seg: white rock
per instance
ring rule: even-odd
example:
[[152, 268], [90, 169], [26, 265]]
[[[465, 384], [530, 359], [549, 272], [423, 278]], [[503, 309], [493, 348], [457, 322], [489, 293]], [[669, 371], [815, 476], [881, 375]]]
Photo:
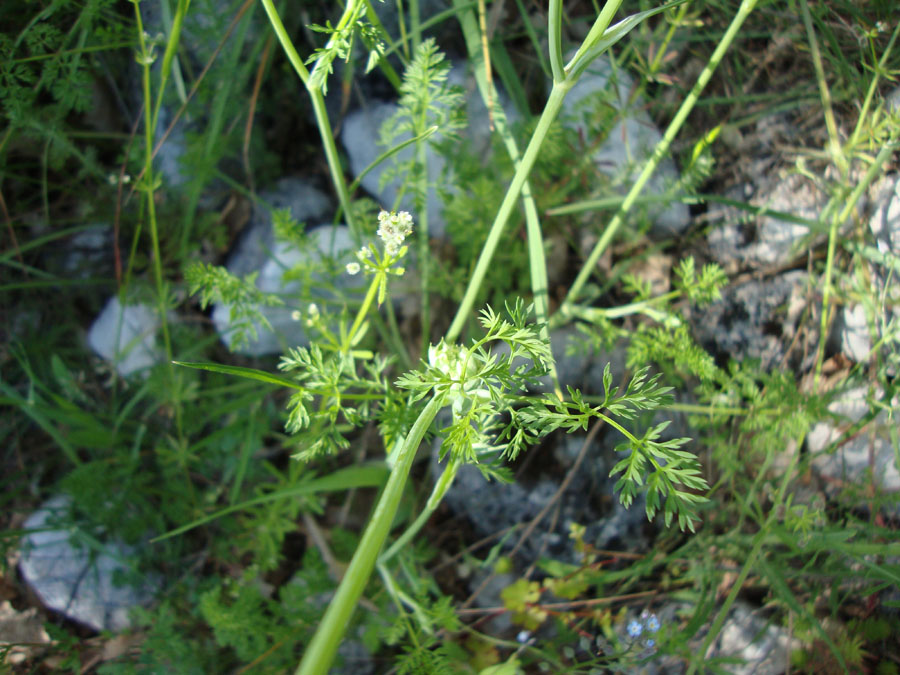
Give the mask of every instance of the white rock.
[[743, 665], [730, 665], [726, 671], [737, 675], [778, 675], [784, 672], [791, 650], [798, 647], [800, 642], [791, 638], [788, 632], [779, 626], [770, 624], [761, 616], [745, 604], [738, 602], [733, 607], [721, 631], [707, 652], [707, 657], [732, 657], [745, 661]]
[[[400, 108], [394, 101], [373, 104], [350, 113], [344, 120], [341, 139], [348, 156], [352, 173], [358, 176], [387, 148], [377, 145], [382, 125]], [[469, 74], [465, 64], [455, 64], [448, 75], [448, 83], [464, 88], [464, 99], [467, 103], [467, 124], [465, 141], [469, 151], [477, 155], [484, 155], [490, 151], [491, 135], [487, 110], [476, 87], [474, 77]], [[414, 156], [414, 144], [403, 149], [393, 157], [380, 164], [362, 178], [361, 186], [377, 199], [382, 207], [389, 210], [394, 208], [403, 182], [398, 178], [388, 181], [381, 187], [382, 176], [395, 162], [407, 161]], [[446, 228], [442, 213], [443, 203], [435, 188], [429, 188], [427, 196], [427, 207], [430, 236], [440, 238], [445, 236]], [[445, 159], [433, 149], [431, 142], [441, 140], [440, 131], [428, 139], [426, 147], [429, 183], [438, 184], [446, 167]], [[413, 211], [411, 194], [408, 189], [398, 208]], [[515, 120], [514, 110], [501, 92], [501, 102], [510, 120]], [[393, 140], [395, 145], [411, 138], [411, 133], [405, 133]], [[450, 181], [442, 185], [441, 189], [448, 190]], [[413, 213], [414, 218], [419, 222], [417, 215]]]
[[851, 307], [844, 307], [841, 312], [839, 339], [841, 352], [857, 363], [862, 363], [868, 361], [871, 344], [865, 308], [861, 303]]
[[886, 101], [889, 109], [893, 114], [900, 114], [900, 86], [896, 86], [886, 97]]
[[[296, 268], [308, 266], [324, 255], [344, 262], [351, 260], [346, 253], [355, 249], [348, 227], [327, 225], [315, 229], [308, 234], [313, 243], [311, 250], [299, 250], [291, 244], [277, 240], [270, 255], [261, 265], [255, 284], [262, 292], [278, 294], [286, 303], [282, 306], [263, 306], [258, 309], [272, 326], [273, 331], [253, 321], [257, 336], [256, 340], [250, 333], [249, 342], [234, 349], [239, 353], [252, 356], [281, 353], [289, 347], [309, 345], [309, 341], [304, 329], [303, 321], [298, 321], [291, 315], [298, 309], [305, 318], [306, 306], [302, 300], [304, 291], [302, 283], [298, 280], [286, 279], [286, 274]], [[235, 330], [233, 325], [232, 306], [225, 304], [217, 304], [212, 311], [212, 319], [223, 342], [231, 349], [234, 345]], [[342, 264], [335, 268], [335, 277], [331, 281], [344, 288], [358, 285], [360, 278], [347, 276]], [[309, 289], [309, 297], [319, 301], [325, 297], [320, 290]], [[329, 279], [317, 274], [312, 277], [318, 282], [327, 283]], [[247, 273], [241, 269], [240, 274]]]
[[869, 221], [869, 227], [875, 237], [879, 251], [896, 255], [900, 255], [900, 177], [886, 178], [878, 187], [874, 212]]
[[[124, 630], [130, 626], [129, 611], [136, 606], [145, 604], [152, 599], [149, 582], [143, 586], [117, 585], [116, 581], [133, 575], [133, 569], [125, 563], [135, 555], [132, 548], [117, 542], [106, 544], [99, 550], [74, 543], [79, 529], [68, 522], [61, 528], [71, 502], [66, 496], [57, 496], [49, 500], [26, 520], [24, 529], [30, 531], [22, 540], [19, 568], [23, 578], [47, 607], [95, 630]], [[94, 539], [86, 533], [83, 540]]]
[[[839, 444], [832, 454], [821, 454], [827, 447], [838, 440], [847, 429], [868, 413], [869, 407], [866, 401], [867, 387], [857, 387], [846, 392], [829, 406], [830, 411], [843, 417], [846, 421], [838, 426], [825, 422], [818, 423], [808, 433], [807, 442], [810, 453], [816, 455], [811, 462], [814, 470], [831, 484], [843, 482], [860, 482], [866, 480], [870, 467], [875, 481], [884, 491], [900, 491], [900, 478], [890, 437], [890, 424], [896, 424], [896, 416], [900, 398], [893, 401], [894, 416], [892, 422], [886, 410], [882, 411], [860, 431]], [[875, 390], [874, 396], [884, 396], [880, 390]]]
[[333, 207], [329, 198], [319, 190], [298, 177], [286, 177], [279, 180], [274, 187], [261, 192], [259, 196], [261, 205], [254, 206], [250, 224], [246, 228], [228, 260], [227, 267], [232, 274], [242, 276], [260, 269], [268, 258], [275, 244], [275, 238], [273, 228], [272, 211], [286, 209], [290, 211], [291, 217], [299, 223], [322, 222], [326, 220]]
[[[629, 104], [632, 81], [629, 75], [619, 68], [612, 78], [612, 69], [608, 59], [601, 57], [593, 62], [565, 97], [562, 114], [564, 122], [573, 125], [589, 146], [593, 135], [603, 131], [586, 121], [595, 111], [599, 100], [616, 109], [616, 122], [592, 157], [597, 169], [608, 175], [624, 194], [637, 178], [662, 136], [648, 115], [640, 98]], [[673, 190], [673, 199], [665, 203], [648, 205], [647, 213], [652, 223], [652, 233], [661, 236], [676, 234], [684, 230], [690, 222], [688, 206], [674, 199], [678, 193], [677, 187], [680, 177], [674, 161], [668, 157], [663, 159], [645, 187], [644, 194], [653, 196], [664, 195]]]
[[[754, 206], [783, 212], [815, 221], [827, 202], [827, 198], [804, 177], [796, 174], [791, 174], [782, 180], [778, 181], [772, 189], [753, 199]], [[809, 233], [809, 228], [803, 225], [789, 222], [773, 216], [765, 216], [761, 221], [757, 233], [757, 241], [748, 252], [748, 256], [760, 262], [768, 264], [788, 260], [798, 252], [795, 245]]]
[[155, 336], [159, 325], [158, 312], [147, 304], [128, 305], [123, 308], [118, 298], [114, 296], [108, 302], [100, 314], [90, 327], [87, 338], [89, 346], [100, 356], [108, 360], [113, 361], [118, 372], [122, 377], [150, 368], [162, 359], [162, 352], [156, 345]]

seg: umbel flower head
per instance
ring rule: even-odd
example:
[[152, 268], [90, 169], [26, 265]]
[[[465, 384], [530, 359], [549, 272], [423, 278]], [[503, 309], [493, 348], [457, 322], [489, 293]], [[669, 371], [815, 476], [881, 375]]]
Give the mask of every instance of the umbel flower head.
[[412, 217], [407, 211], [400, 211], [399, 213], [389, 212], [382, 210], [378, 216], [379, 225], [377, 234], [383, 243], [386, 256], [394, 257], [398, 254], [406, 237], [412, 232]]
[[[346, 264], [347, 274], [354, 275], [364, 270], [368, 274], [384, 274], [388, 273], [400, 276], [406, 270], [402, 267], [391, 267], [395, 263], [405, 255], [407, 250], [404, 241], [413, 230], [413, 218], [406, 210], [398, 213], [381, 210], [378, 216], [378, 224], [377, 234], [382, 242], [383, 253], [381, 255], [373, 243], [364, 246], [355, 253], [356, 260]], [[379, 305], [383, 299], [383, 287], [379, 296]]]

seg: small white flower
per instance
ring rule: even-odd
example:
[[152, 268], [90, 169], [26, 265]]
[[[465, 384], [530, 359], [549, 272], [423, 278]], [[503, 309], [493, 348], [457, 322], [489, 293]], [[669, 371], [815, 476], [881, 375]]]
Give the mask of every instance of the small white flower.
[[309, 303], [307, 310], [307, 314], [311, 317], [317, 317], [319, 314], [319, 309], [316, 303]]
[[383, 242], [386, 255], [392, 257], [398, 254], [405, 238], [412, 232], [412, 217], [408, 212], [404, 211], [397, 213], [392, 213], [382, 210], [378, 215], [379, 226], [377, 233]]
[[349, 262], [346, 266], [347, 273], [351, 275], [355, 275], [359, 273], [360, 269], [360, 264], [357, 262]]
[[294, 310], [291, 314], [291, 319], [295, 321], [300, 321], [301, 319], [301, 314], [299, 310]]
[[365, 260], [370, 258], [372, 254], [371, 249], [364, 245], [357, 253], [357, 257], [360, 261]]

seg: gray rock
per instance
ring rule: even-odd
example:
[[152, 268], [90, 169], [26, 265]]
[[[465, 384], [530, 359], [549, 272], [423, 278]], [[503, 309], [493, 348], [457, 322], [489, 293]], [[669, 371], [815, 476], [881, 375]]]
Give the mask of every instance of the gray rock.
[[[292, 244], [282, 241], [275, 241], [274, 248], [259, 268], [256, 285], [262, 292], [277, 294], [284, 300], [284, 305], [257, 307], [270, 324], [272, 331], [255, 320], [256, 340], [250, 333], [248, 343], [235, 345], [235, 319], [230, 304], [215, 304], [212, 313], [212, 320], [223, 342], [238, 353], [253, 356], [282, 353], [289, 347], [309, 345], [309, 339], [305, 331], [303, 321], [297, 319], [296, 311], [306, 316], [306, 307], [310, 300], [322, 301], [330, 297], [321, 289], [331, 283], [344, 289], [362, 283], [361, 276], [351, 278], [339, 263], [334, 270], [334, 276], [327, 276], [316, 264], [326, 257], [338, 263], [351, 260], [346, 254], [356, 247], [347, 227], [326, 225], [315, 229], [309, 233], [313, 248], [302, 251]], [[292, 271], [315, 266], [321, 270], [310, 275], [316, 287], [306, 289], [298, 277], [290, 278]], [[234, 270], [246, 270], [246, 264], [239, 256], [234, 264]], [[256, 254], [252, 250], [248, 255], [252, 257]]]
[[[707, 240], [712, 258], [726, 268], [731, 268], [741, 265], [745, 261], [746, 249], [753, 237], [749, 231], [747, 211], [730, 205], [721, 205], [710, 203], [706, 216], [712, 227], [707, 235]], [[752, 196], [753, 188], [748, 184], [739, 184], [726, 190], [724, 197], [737, 201], [746, 201]]]
[[[630, 509], [623, 508], [613, 490], [615, 479], [607, 477], [613, 461], [618, 460], [604, 442], [593, 443], [578, 472], [558, 501], [559, 512], [554, 521], [552, 514], [547, 514], [519, 551], [522, 559], [530, 562], [542, 555], [575, 563], [580, 559], [569, 537], [569, 525], [576, 523], [586, 526], [585, 539], [598, 548], [616, 547], [627, 541], [630, 550], [641, 548], [644, 543], [643, 529], [647, 523], [643, 499], [637, 499]], [[479, 535], [487, 536], [512, 526], [529, 523], [549, 504], [558, 490], [560, 482], [583, 444], [585, 437], [577, 435], [556, 436], [549, 442], [556, 442], [553, 465], [560, 473], [555, 479], [541, 477], [534, 481], [522, 476], [512, 484], [495, 483], [489, 486], [479, 470], [470, 464], [461, 467], [453, 484], [443, 500], [452, 511], [468, 518]], [[436, 475], [443, 471], [444, 463], [438, 465], [437, 459], [440, 443], [438, 439], [433, 450], [433, 469]], [[513, 535], [504, 545], [508, 551], [517, 543], [518, 537]]]
[[130, 626], [129, 611], [134, 607], [147, 604], [151, 600], [154, 583], [136, 573], [133, 562], [135, 558], [134, 549], [119, 542], [108, 542], [99, 548], [87, 547], [86, 541], [97, 541], [94, 535], [85, 532], [78, 544], [80, 528], [67, 519], [71, 502], [67, 496], [58, 496], [49, 500], [26, 520], [23, 528], [29, 532], [22, 540], [19, 566], [22, 577], [47, 607], [95, 630], [122, 631]]
[[[595, 134], [604, 132], [606, 136], [592, 157], [598, 170], [609, 176], [614, 187], [623, 194], [629, 189], [640, 173], [662, 136], [648, 115], [641, 98], [628, 102], [633, 85], [631, 77], [619, 68], [614, 74], [608, 58], [600, 57], [593, 62], [565, 98], [561, 115], [563, 122], [577, 130], [589, 146]], [[682, 232], [690, 222], [688, 206], [674, 198], [679, 194], [680, 175], [673, 160], [666, 157], [659, 165], [645, 188], [645, 194], [656, 197], [671, 196], [662, 203], [647, 206], [647, 214], [652, 224], [651, 231], [656, 236], [666, 236]], [[615, 111], [615, 124], [610, 130], [600, 129], [588, 121], [599, 106], [611, 106]]]
[[326, 195], [302, 179], [295, 177], [286, 177], [279, 180], [274, 187], [261, 192], [259, 196], [260, 203], [254, 206], [250, 222], [242, 234], [228, 260], [227, 267], [232, 274], [242, 276], [260, 269], [269, 257], [275, 246], [272, 214], [274, 210], [289, 209], [292, 218], [299, 223], [320, 222], [327, 220], [332, 208], [332, 203]]
[[840, 318], [837, 326], [839, 343], [841, 352], [856, 363], [863, 363], [868, 360], [871, 347], [871, 343], [865, 307], [861, 303], [850, 307], [844, 307], [840, 313]]
[[[350, 113], [344, 121], [341, 139], [348, 156], [352, 173], [359, 176], [387, 148], [377, 145], [382, 125], [400, 109], [395, 102], [376, 102]], [[448, 75], [448, 84], [462, 87], [467, 105], [467, 135], [465, 141], [469, 151], [483, 156], [490, 151], [491, 137], [488, 114], [474, 81], [465, 64], [455, 64]], [[362, 187], [377, 199], [382, 207], [389, 210], [395, 207], [402, 183], [398, 177], [383, 183], [382, 179], [395, 161], [404, 162], [413, 157], [414, 145], [410, 145], [366, 174], [361, 181]], [[443, 191], [447, 192], [453, 180], [442, 181], [441, 177], [447, 168], [445, 159], [430, 144], [439, 141], [443, 136], [438, 132], [427, 142], [428, 181], [432, 186], [439, 185]], [[430, 237], [443, 238], [447, 232], [442, 213], [443, 201], [434, 186], [427, 193], [427, 207]], [[398, 207], [413, 212], [411, 195], [409, 189]], [[406, 133], [395, 139], [394, 144], [408, 140], [412, 134]], [[513, 120], [512, 107], [504, 103], [504, 108]]]
[[[900, 405], [900, 398], [896, 398], [892, 403], [894, 422], [884, 409], [859, 432], [846, 439], [830, 454], [823, 454], [824, 450], [840, 439], [848, 428], [863, 418], [869, 411], [870, 407], [866, 400], [868, 391], [867, 387], [858, 387], [845, 392], [829, 406], [829, 410], [842, 418], [844, 423], [821, 422], [813, 426], [807, 437], [808, 449], [813, 456], [812, 465], [815, 472], [825, 480], [827, 486], [834, 488], [847, 482], [860, 483], [867, 480], [869, 469], [875, 482], [883, 491], [894, 492], [900, 490], [900, 478], [890, 435], [892, 424], [896, 424], [896, 415]], [[873, 395], [877, 397], [883, 396], [883, 392], [876, 390]]]
[[875, 239], [877, 253], [868, 248], [866, 254], [870, 264], [872, 284], [872, 294], [875, 304], [874, 312], [869, 310], [874, 319], [871, 329], [874, 338], [885, 343], [881, 351], [888, 375], [895, 376], [900, 369], [900, 336], [897, 329], [898, 313], [891, 308], [900, 304], [900, 286], [897, 282], [898, 272], [896, 261], [900, 253], [900, 176], [895, 174], [883, 177], [870, 188], [872, 214], [869, 220], [869, 227]]
[[727, 665], [727, 672], [737, 675], [780, 675], [788, 667], [791, 650], [799, 647], [799, 641], [792, 639], [786, 630], [768, 622], [748, 605], [737, 601], [733, 607], [721, 631], [706, 653], [708, 659], [716, 657], [725, 657], [741, 659], [744, 665]]
[[156, 344], [155, 336], [159, 326], [159, 316], [156, 309], [146, 304], [134, 304], [123, 307], [118, 298], [114, 296], [108, 302], [88, 331], [87, 340], [90, 347], [101, 357], [113, 362], [118, 373], [124, 377], [140, 371], [145, 371], [162, 360], [162, 350]]
[[869, 221], [869, 227], [876, 239], [877, 246], [880, 252], [900, 255], [900, 176], [891, 176], [884, 179], [877, 184], [872, 191], [875, 195], [873, 213]]
[[[60, 253], [64, 256], [60, 262], [61, 274], [68, 278], [86, 279], [102, 277], [107, 274], [112, 275], [112, 267], [113, 227], [102, 223], [95, 223], [78, 232], [65, 241], [64, 248]], [[47, 268], [54, 269], [56, 261], [48, 261]]]
[[[755, 206], [791, 214], [816, 221], [827, 202], [827, 197], [806, 178], [797, 174], [790, 174], [782, 180], [776, 181], [771, 188], [758, 192], [752, 201]], [[770, 264], [788, 261], [799, 252], [797, 247], [800, 242], [810, 231], [806, 226], [786, 221], [774, 216], [768, 215], [763, 217], [758, 227], [756, 241], [745, 253], [750, 259], [766, 264]]]
[[776, 367], [785, 355], [787, 346], [784, 336], [791, 333], [800, 317], [804, 306], [803, 299], [807, 282], [807, 273], [802, 271], [794, 271], [763, 281], [752, 280], [724, 289], [722, 298], [699, 310], [689, 310], [697, 341], [709, 351], [739, 360], [750, 358], [760, 359], [763, 369]]
[[[505, 605], [502, 595], [503, 591], [517, 581], [518, 576], [511, 573], [496, 574], [490, 571], [478, 570], [472, 577], [469, 584], [470, 590], [480, 589], [473, 602], [474, 606], [481, 608], [501, 607]], [[514, 630], [511, 612], [503, 612], [490, 616], [485, 622], [486, 626], [490, 631], [490, 635], [505, 635]]]
[[893, 114], [900, 114], [900, 86], [896, 86], [885, 98], [888, 108]]

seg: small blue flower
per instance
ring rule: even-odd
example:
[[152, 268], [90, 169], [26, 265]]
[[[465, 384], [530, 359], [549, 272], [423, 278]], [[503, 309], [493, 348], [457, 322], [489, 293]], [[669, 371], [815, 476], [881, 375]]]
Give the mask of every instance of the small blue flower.
[[523, 630], [518, 633], [516, 638], [519, 643], [523, 644], [527, 643], [530, 639], [531, 635], [530, 631]]
[[645, 618], [644, 625], [648, 631], [655, 633], [660, 629], [660, 622], [655, 614], [651, 614]]
[[647, 639], [645, 642], [645, 646], [649, 649], [650, 649], [654, 648], [655, 644], [655, 640], [653, 639]]
[[643, 630], [643, 626], [638, 620], [633, 620], [628, 624], [627, 629], [628, 635], [633, 638], [636, 638], [640, 636]]

